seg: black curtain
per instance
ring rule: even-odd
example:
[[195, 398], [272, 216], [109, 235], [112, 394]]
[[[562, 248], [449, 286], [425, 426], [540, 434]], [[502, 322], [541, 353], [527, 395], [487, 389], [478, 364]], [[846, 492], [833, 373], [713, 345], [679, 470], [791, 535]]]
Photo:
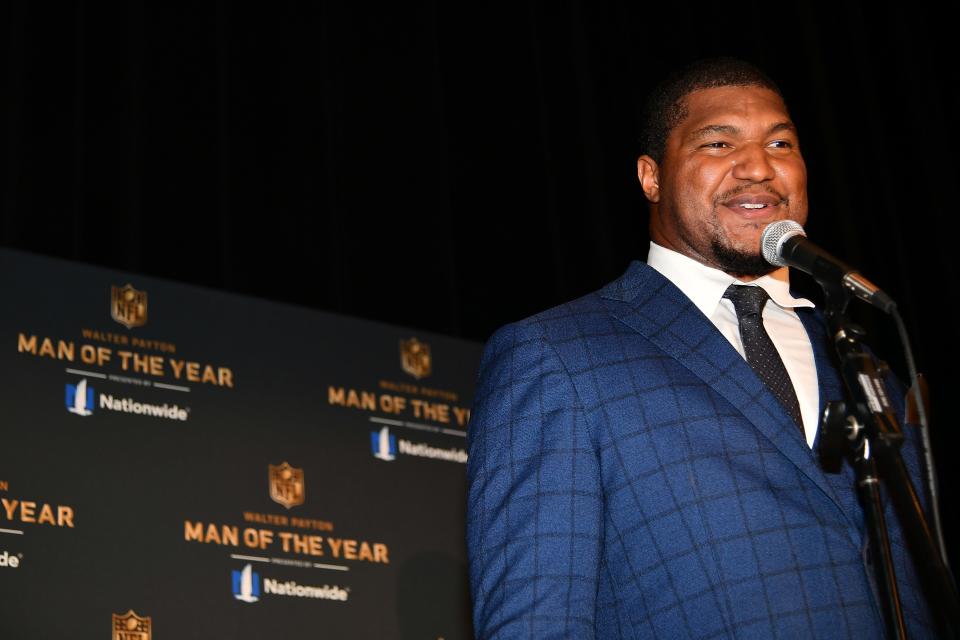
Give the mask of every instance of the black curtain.
[[[305, 3], [148, 3], [133, 0], [121, 3], [5, 3], [2, 12], [0, 245], [483, 341], [498, 326], [596, 289], [647, 253], [646, 210], [635, 177], [635, 115], [644, 94], [668, 69], [700, 56], [724, 54], [746, 57], [780, 82], [799, 128], [810, 177], [811, 219], [806, 229], [815, 241], [859, 268], [898, 300], [911, 332], [920, 368], [930, 379], [945, 512], [951, 542], [960, 534], [953, 507], [959, 475], [950, 456], [958, 439], [950, 396], [960, 381], [954, 312], [957, 146], [950, 128], [958, 101], [951, 19], [919, 3], [874, 2], [697, 4], [570, 0], [492, 4], [430, 1], [374, 4], [337, 0]], [[875, 350], [906, 376], [893, 323], [868, 309], [856, 309]], [[799, 285], [816, 297], [816, 287], [802, 278]]]

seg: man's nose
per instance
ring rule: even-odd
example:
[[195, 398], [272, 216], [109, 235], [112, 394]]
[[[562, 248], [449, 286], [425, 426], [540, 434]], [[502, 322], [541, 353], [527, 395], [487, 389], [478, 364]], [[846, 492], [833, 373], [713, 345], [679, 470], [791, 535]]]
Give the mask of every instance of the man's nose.
[[748, 143], [736, 151], [732, 156], [733, 165], [732, 174], [734, 178], [756, 182], [761, 182], [773, 179], [776, 175], [770, 156], [764, 146], [758, 143]]

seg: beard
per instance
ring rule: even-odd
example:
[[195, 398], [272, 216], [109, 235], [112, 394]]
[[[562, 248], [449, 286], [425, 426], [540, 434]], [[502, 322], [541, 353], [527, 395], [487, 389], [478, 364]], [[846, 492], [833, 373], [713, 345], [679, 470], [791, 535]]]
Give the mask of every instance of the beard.
[[[730, 240], [726, 237], [719, 220], [717, 209], [722, 203], [748, 190], [757, 190], [757, 185], [742, 185], [729, 191], [717, 195], [713, 200], [713, 209], [711, 247], [715, 261], [724, 272], [738, 277], [742, 276], [759, 277], [769, 274], [778, 268], [766, 261], [762, 254], [759, 243], [749, 251], [731, 246]], [[780, 204], [789, 211], [790, 200], [768, 185], [759, 185], [762, 190], [780, 199]]]
[[714, 258], [721, 270], [736, 277], [744, 276], [759, 277], [766, 275], [778, 268], [767, 262], [760, 252], [752, 253], [736, 249], [725, 244], [718, 238], [714, 237], [711, 242], [711, 246]]

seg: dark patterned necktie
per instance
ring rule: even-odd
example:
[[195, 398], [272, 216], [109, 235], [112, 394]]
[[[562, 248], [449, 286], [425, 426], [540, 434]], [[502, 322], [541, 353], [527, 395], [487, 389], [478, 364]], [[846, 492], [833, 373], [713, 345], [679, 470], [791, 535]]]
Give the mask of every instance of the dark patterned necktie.
[[803, 428], [799, 404], [795, 390], [780, 356], [763, 325], [762, 310], [770, 296], [759, 286], [730, 285], [723, 297], [730, 299], [735, 307], [746, 360], [762, 380], [786, 409], [803, 432]]

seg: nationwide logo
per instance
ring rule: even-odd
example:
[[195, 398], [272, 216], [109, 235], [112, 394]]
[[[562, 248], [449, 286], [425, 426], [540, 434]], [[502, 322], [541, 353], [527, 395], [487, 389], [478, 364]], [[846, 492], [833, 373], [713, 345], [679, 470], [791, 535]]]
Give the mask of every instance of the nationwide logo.
[[388, 427], [384, 427], [379, 431], [370, 432], [372, 452], [375, 458], [385, 461], [393, 461], [396, 457], [397, 450], [396, 441], [396, 437], [390, 434]]
[[89, 387], [86, 379], [82, 379], [78, 384], [74, 385], [68, 383], [66, 386], [66, 407], [69, 412], [81, 416], [91, 416], [94, 405], [94, 391], [93, 387]]
[[131, 608], [127, 613], [122, 615], [116, 614], [112, 614], [112, 640], [151, 640], [151, 618], [138, 616]]
[[259, 601], [260, 591], [260, 581], [259, 574], [253, 572], [250, 564], [248, 564], [241, 570], [232, 570], [232, 588], [233, 594], [236, 599], [246, 603], [253, 603]]
[[428, 344], [419, 341], [414, 337], [407, 340], [400, 340], [400, 347], [401, 363], [403, 371], [409, 374], [418, 380], [431, 374], [431, 357], [430, 348]]
[[121, 287], [111, 286], [111, 315], [114, 320], [130, 329], [147, 324], [147, 292], [137, 290], [129, 283]]
[[280, 465], [269, 465], [269, 489], [271, 499], [288, 509], [304, 503], [305, 497], [305, 486], [303, 469], [292, 467], [285, 461]]
[[330, 600], [344, 602], [348, 601], [349, 593], [347, 589], [334, 585], [323, 585], [322, 587], [301, 585], [294, 581], [286, 581], [282, 582], [271, 579], [264, 579], [264, 592], [268, 594], [304, 598]]
[[17, 554], [11, 555], [7, 550], [0, 554], [0, 568], [8, 568], [15, 569], [19, 568], [22, 560], [22, 554]]
[[463, 448], [450, 448], [446, 449], [435, 447], [426, 443], [416, 443], [390, 435], [388, 427], [384, 427], [379, 431], [371, 432], [371, 445], [373, 456], [378, 459], [385, 461], [392, 461], [396, 459], [397, 454], [450, 461], [465, 464], [469, 456]]
[[187, 421], [189, 414], [187, 409], [165, 403], [161, 405], [139, 402], [129, 398], [118, 398], [110, 394], [100, 393], [99, 409], [105, 409], [117, 412], [163, 418], [180, 421]]
[[254, 603], [259, 601], [263, 595], [269, 595], [326, 600], [345, 602], [349, 599], [349, 589], [335, 585], [312, 586], [301, 585], [294, 581], [280, 581], [268, 578], [262, 580], [263, 586], [262, 595], [260, 588], [261, 580], [259, 574], [253, 571], [251, 565], [247, 564], [242, 570], [235, 570], [231, 571], [232, 585], [232, 592], [235, 598], [246, 603]]
[[[161, 405], [136, 401], [131, 398], [119, 398], [109, 394], [100, 392], [99, 397], [99, 408], [117, 412], [163, 418], [179, 421], [187, 421], [189, 417], [189, 411], [175, 404], [171, 405], [167, 403]], [[68, 412], [81, 416], [91, 416], [96, 405], [94, 388], [88, 385], [87, 379], [83, 379], [75, 385], [66, 384], [66, 393], [65, 402]]]

